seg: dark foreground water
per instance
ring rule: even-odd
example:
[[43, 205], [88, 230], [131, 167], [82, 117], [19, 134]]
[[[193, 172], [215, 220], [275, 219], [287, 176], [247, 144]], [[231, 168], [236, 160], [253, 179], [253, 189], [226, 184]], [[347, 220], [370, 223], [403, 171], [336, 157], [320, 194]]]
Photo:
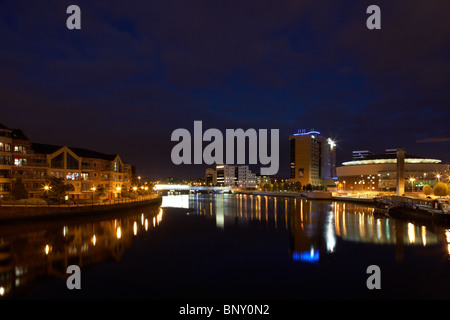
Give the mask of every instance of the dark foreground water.
[[[182, 195], [164, 197], [162, 207], [151, 207], [118, 213], [113, 216], [100, 216], [75, 220], [0, 224], [0, 294], [3, 299], [64, 299], [81, 298], [92, 299], [267, 299], [417, 299], [450, 299], [450, 230], [437, 226], [428, 226], [373, 216], [373, 208], [350, 203], [323, 201], [309, 201], [298, 198], [234, 195]], [[68, 265], [78, 265], [81, 269], [81, 289], [69, 290], [66, 285]], [[372, 284], [376, 282], [367, 268], [372, 265], [379, 266], [379, 289], [369, 289], [366, 282], [370, 276]]]

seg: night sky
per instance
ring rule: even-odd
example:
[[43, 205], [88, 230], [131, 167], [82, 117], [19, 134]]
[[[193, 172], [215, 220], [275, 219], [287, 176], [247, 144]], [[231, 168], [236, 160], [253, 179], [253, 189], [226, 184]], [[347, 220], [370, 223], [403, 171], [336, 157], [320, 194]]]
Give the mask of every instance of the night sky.
[[[450, 142], [416, 143], [417, 139], [450, 137], [450, 61], [450, 1], [420, 0], [383, 1], [293, 0], [219, 1], [215, 0], [113, 1], [38, 1], [4, 0], [0, 2], [0, 123], [12, 128], [20, 128], [34, 142], [82, 147], [106, 153], [119, 153], [124, 161], [137, 165], [138, 174], [152, 178], [174, 177], [181, 178], [203, 176], [207, 165], [172, 165], [170, 156], [172, 147], [171, 132], [178, 128], [185, 128], [192, 132], [194, 119], [203, 121], [203, 129], [280, 129], [280, 176], [289, 176], [289, 135], [300, 129], [314, 129], [337, 140], [337, 164], [350, 159], [353, 150], [368, 149], [375, 153], [383, 153], [386, 148], [405, 147], [408, 153], [439, 158], [450, 164]], [[66, 7], [76, 3], [81, 9], [81, 30], [68, 30]], [[366, 7], [376, 3], [381, 9], [381, 30], [368, 30]]]

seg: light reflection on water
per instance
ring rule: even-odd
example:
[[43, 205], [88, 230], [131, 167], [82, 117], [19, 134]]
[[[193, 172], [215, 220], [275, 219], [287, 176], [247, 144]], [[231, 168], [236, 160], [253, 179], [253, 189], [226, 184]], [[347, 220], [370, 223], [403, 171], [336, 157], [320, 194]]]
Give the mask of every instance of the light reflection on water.
[[69, 265], [76, 265], [81, 268], [111, 259], [119, 262], [125, 250], [131, 246], [132, 238], [142, 233], [149, 232], [154, 228], [158, 227], [163, 218], [163, 208], [153, 206], [144, 208], [139, 213], [135, 210], [119, 214], [114, 217], [85, 217], [75, 221], [49, 221], [40, 223], [30, 222], [7, 224], [0, 225], [0, 298], [19, 295], [27, 289], [36, 279], [48, 276], [66, 279], [67, 275], [66, 270]]
[[[8, 224], [0, 225], [0, 297], [19, 296], [31, 286], [36, 279], [46, 277], [67, 278], [66, 267], [74, 263], [82, 268], [89, 265], [98, 264], [108, 260], [120, 261], [126, 250], [135, 251], [139, 256], [141, 247], [133, 247], [133, 239], [151, 232], [165, 221], [165, 215], [170, 216], [172, 208], [180, 208], [188, 215], [200, 216], [213, 222], [218, 232], [223, 233], [232, 228], [260, 228], [269, 232], [280, 232], [289, 236], [289, 258], [296, 263], [309, 263], [320, 264], [323, 257], [333, 254], [341, 249], [345, 243], [367, 244], [379, 246], [395, 246], [395, 259], [402, 259], [403, 247], [414, 246], [423, 248], [440, 247], [450, 248], [450, 230], [375, 216], [372, 208], [364, 205], [340, 202], [320, 201], [310, 201], [299, 198], [236, 194], [212, 194], [210, 195], [180, 195], [164, 197], [161, 207], [152, 207], [120, 213], [115, 216], [97, 217], [74, 221], [58, 222]], [[179, 215], [175, 215], [172, 223], [177, 223]], [[156, 245], [164, 246], [163, 242]]]
[[244, 226], [256, 221], [263, 226], [275, 228], [284, 228], [290, 232], [292, 259], [316, 263], [320, 257], [320, 253], [333, 252], [339, 240], [361, 243], [402, 246], [407, 245], [425, 246], [436, 245], [445, 245], [450, 254], [450, 230], [437, 226], [427, 226], [374, 215], [374, 209], [367, 205], [344, 202], [318, 201], [313, 201], [305, 199], [280, 196], [275, 197], [271, 196], [239, 194], [213, 194], [205, 195], [198, 194], [194, 195], [176, 195], [167, 197], [163, 206], [189, 208], [191, 214], [214, 217], [217, 228], [222, 229], [234, 226]]

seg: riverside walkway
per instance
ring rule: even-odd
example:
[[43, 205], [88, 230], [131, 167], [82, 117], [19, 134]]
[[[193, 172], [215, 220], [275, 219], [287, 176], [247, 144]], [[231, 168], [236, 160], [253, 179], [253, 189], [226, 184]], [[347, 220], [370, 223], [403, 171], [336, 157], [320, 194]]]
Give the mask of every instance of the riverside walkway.
[[161, 195], [152, 195], [140, 196], [136, 199], [122, 198], [113, 199], [105, 201], [93, 201], [84, 203], [56, 204], [27, 204], [4, 204], [0, 205], [0, 220], [6, 220], [26, 218], [33, 218], [53, 216], [68, 216], [74, 214], [85, 214], [99, 212], [105, 212], [115, 210], [125, 209], [154, 204], [160, 204], [162, 200]]

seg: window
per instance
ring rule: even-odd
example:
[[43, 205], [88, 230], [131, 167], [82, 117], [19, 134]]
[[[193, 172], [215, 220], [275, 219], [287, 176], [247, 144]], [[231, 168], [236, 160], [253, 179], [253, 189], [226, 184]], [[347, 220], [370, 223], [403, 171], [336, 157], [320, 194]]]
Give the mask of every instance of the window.
[[27, 148], [26, 146], [16, 145], [14, 147], [14, 152], [26, 154], [27, 152]]
[[78, 169], [79, 167], [79, 161], [73, 157], [68, 153], [67, 154], [67, 165], [67, 169]]
[[50, 175], [57, 178], [63, 178], [64, 174], [63, 172], [59, 171], [52, 171], [51, 170]]
[[7, 192], [11, 191], [11, 184], [9, 183], [0, 183], [0, 192]]
[[33, 175], [35, 179], [41, 179], [45, 178], [45, 172], [41, 171], [33, 171]]
[[64, 154], [62, 153], [51, 159], [51, 167], [54, 168], [64, 168]]
[[26, 166], [27, 164], [27, 159], [25, 158], [14, 158], [14, 165], [17, 166]]
[[7, 156], [0, 156], [0, 165], [11, 165], [11, 157]]
[[66, 180], [79, 180], [79, 173], [73, 172], [68, 172], [66, 176]]
[[2, 142], [0, 142], [0, 151], [5, 151], [10, 152], [11, 148], [11, 144]]
[[89, 180], [89, 173], [83, 172], [81, 174], [81, 179], [84, 180]]
[[11, 171], [9, 170], [0, 170], [0, 178], [10, 178], [11, 176]]

